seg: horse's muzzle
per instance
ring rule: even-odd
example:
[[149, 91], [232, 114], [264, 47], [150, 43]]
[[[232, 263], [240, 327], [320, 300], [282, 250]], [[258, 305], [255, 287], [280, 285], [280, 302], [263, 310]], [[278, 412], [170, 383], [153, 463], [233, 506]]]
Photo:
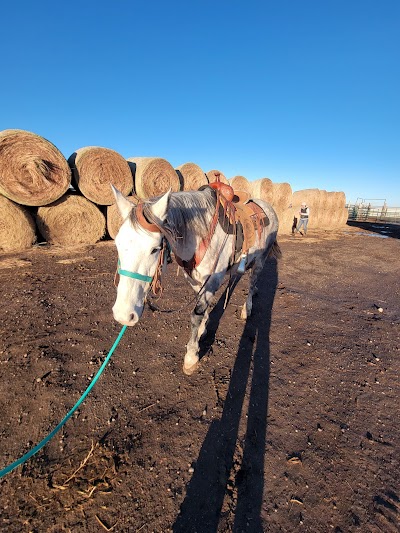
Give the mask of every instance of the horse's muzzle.
[[139, 316], [134, 312], [128, 315], [122, 315], [118, 313], [118, 311], [113, 309], [113, 313], [114, 319], [122, 325], [130, 326], [134, 326], [139, 320]]

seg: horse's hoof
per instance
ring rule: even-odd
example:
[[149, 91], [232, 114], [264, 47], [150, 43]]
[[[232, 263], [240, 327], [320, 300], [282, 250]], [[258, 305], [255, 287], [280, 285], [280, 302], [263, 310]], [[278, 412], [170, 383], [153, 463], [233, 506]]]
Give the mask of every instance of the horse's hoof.
[[199, 365], [199, 364], [197, 361], [195, 364], [190, 366], [191, 367], [185, 367], [185, 365], [183, 365], [183, 370], [184, 374], [188, 375], [189, 376], [193, 374], [197, 369]]

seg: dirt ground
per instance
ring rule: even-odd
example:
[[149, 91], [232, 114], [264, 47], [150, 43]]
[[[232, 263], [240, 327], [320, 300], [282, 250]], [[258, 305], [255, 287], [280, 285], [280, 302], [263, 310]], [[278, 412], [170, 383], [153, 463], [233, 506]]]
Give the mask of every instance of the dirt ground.
[[[211, 317], [199, 372], [189, 378], [182, 373], [183, 356], [189, 333], [190, 309], [165, 315], [146, 310], [139, 325], [127, 330], [106, 369], [80, 409], [40, 452], [1, 480], [0, 529], [9, 532], [247, 532], [398, 532], [400, 504], [399, 470], [400, 226], [353, 225], [336, 232], [309, 232], [308, 237], [281, 237], [283, 257], [277, 266], [273, 260], [265, 267], [251, 318], [245, 323], [236, 316], [247, 292], [247, 273], [240, 282], [226, 311], [222, 315], [223, 291], [219, 292]], [[70, 250], [41, 245], [27, 252], [0, 256], [1, 309], [0, 330], [0, 469], [14, 461], [47, 435], [79, 399], [104, 360], [121, 327], [113, 321], [111, 310], [115, 297], [113, 277], [117, 253], [112, 240], [98, 245]], [[164, 281], [165, 291], [158, 304], [164, 308], [179, 308], [192, 298], [191, 290], [173, 263]]]

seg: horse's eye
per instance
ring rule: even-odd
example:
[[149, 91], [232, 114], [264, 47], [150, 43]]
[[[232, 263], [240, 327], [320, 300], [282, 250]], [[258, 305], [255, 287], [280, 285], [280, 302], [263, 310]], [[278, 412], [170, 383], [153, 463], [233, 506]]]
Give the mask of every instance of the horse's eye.
[[157, 248], [153, 248], [151, 252], [151, 254], [154, 254], [160, 251], [161, 249], [161, 247], [155, 247]]

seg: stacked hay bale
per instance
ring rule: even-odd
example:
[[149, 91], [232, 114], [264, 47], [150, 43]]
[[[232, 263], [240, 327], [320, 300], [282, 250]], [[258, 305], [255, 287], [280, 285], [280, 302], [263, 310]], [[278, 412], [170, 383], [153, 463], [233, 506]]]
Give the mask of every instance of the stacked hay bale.
[[38, 208], [36, 219], [39, 230], [42, 235], [48, 243], [66, 246], [70, 246], [82, 244], [94, 244], [102, 238], [105, 232], [106, 223], [105, 218], [99, 208], [83, 196], [72, 194], [67, 194], [51, 204], [44, 206]]
[[[113, 205], [107, 206], [106, 217], [107, 226], [107, 230], [111, 238], [114, 240], [123, 222], [123, 219], [115, 202]], [[127, 199], [131, 201], [133, 205], [137, 205], [138, 201], [137, 197], [133, 196], [128, 196]]]
[[[115, 199], [110, 185], [112, 184], [126, 196], [130, 194], [133, 188], [133, 176], [128, 162], [116, 151], [106, 148], [94, 146], [89, 146], [78, 149], [69, 157], [68, 162], [72, 171], [72, 182], [75, 187], [85, 198], [86, 202], [73, 201], [70, 197], [63, 205], [57, 205], [57, 213], [52, 220], [55, 225], [61, 217], [61, 210], [65, 217], [67, 211], [73, 209], [77, 212], [83, 214], [78, 219], [81, 225], [80, 231], [82, 238], [85, 234], [88, 245], [97, 237], [97, 241], [104, 235], [105, 227], [110, 227], [112, 233], [118, 222], [113, 210], [102, 213], [103, 206], [113, 206]], [[92, 218], [93, 232], [85, 225], [84, 210], [87, 219]], [[56, 226], [52, 233], [59, 235]], [[110, 222], [105, 221], [108, 213], [110, 217]], [[76, 234], [71, 243], [76, 244]], [[52, 236], [53, 243], [56, 237]], [[57, 236], [58, 241], [61, 236]]]
[[5, 130], [0, 133], [0, 193], [4, 196], [19, 204], [29, 206], [37, 206], [46, 205], [60, 198], [68, 189], [71, 183], [71, 174], [68, 164], [64, 157], [54, 145], [39, 135], [24, 130]]
[[347, 224], [348, 212], [345, 206], [346, 202], [345, 194], [342, 192], [332, 192], [331, 196], [333, 207], [331, 218], [331, 225], [332, 229], [337, 229], [342, 227]]
[[292, 190], [289, 183], [284, 182], [282, 183], [273, 183], [273, 196], [272, 205], [278, 216], [279, 224], [279, 229], [278, 234], [288, 233], [292, 228], [294, 220], [292, 201]]
[[218, 179], [223, 183], [229, 184], [229, 182], [225, 175], [220, 171], [218, 170], [211, 170], [206, 173], [209, 183], [216, 182]]
[[169, 162], [164, 159], [156, 157], [132, 157], [127, 159], [129, 165], [134, 178], [134, 193], [140, 198], [144, 199], [161, 195], [170, 190], [174, 192], [180, 191], [180, 180], [175, 170]]
[[298, 214], [302, 202], [306, 203], [310, 209], [310, 228], [327, 230], [338, 229], [344, 226], [347, 221], [347, 211], [345, 207], [346, 200], [343, 192], [329, 192], [325, 190], [313, 189], [307, 189], [293, 192], [293, 206]]
[[180, 189], [183, 191], [187, 191], [198, 190], [200, 187], [208, 184], [208, 179], [206, 175], [200, 167], [194, 163], [189, 162], [174, 168], [180, 180]]
[[244, 176], [238, 175], [229, 179], [229, 183], [235, 191], [243, 191], [247, 193], [251, 196], [252, 196], [252, 187], [250, 182]]
[[252, 197], [256, 199], [260, 199], [272, 204], [273, 198], [273, 183], [269, 178], [265, 177], [254, 181], [251, 183], [252, 191]]
[[12, 252], [21, 251], [30, 247], [36, 242], [36, 229], [34, 220], [28, 210], [22, 206], [15, 203], [4, 196], [0, 195], [0, 252]]
[[305, 202], [309, 208], [310, 212], [309, 217], [309, 228], [318, 229], [320, 228], [321, 209], [321, 201], [325, 194], [318, 189], [306, 189], [302, 190], [293, 192], [292, 203], [296, 218], [299, 218], [299, 213], [302, 203]]
[[24, 130], [11, 129], [0, 132], [0, 198], [1, 202], [0, 227], [0, 250], [9, 252], [22, 250], [31, 246], [36, 240], [36, 230], [34, 219], [28, 210], [21, 206], [38, 206], [48, 204], [60, 198], [68, 189], [71, 183], [71, 173], [66, 160], [59, 150], [51, 143], [39, 135]]
[[[347, 212], [344, 193], [314, 189], [292, 192], [289, 183], [274, 183], [268, 178], [262, 178], [251, 183], [243, 176], [235, 176], [229, 180], [218, 170], [211, 170], [205, 174], [199, 166], [191, 162], [180, 165], [175, 170], [167, 160], [157, 157], [136, 157], [126, 160], [114, 150], [91, 146], [78, 149], [69, 157], [68, 162], [54, 145], [39, 135], [21, 130], [6, 130], [0, 133], [0, 251], [21, 250], [32, 245], [36, 241], [35, 220], [40, 231], [47, 242], [60, 245], [93, 244], [103, 237], [106, 227], [111, 238], [115, 238], [122, 223], [110, 186], [110, 182], [135, 204], [141, 199], [158, 196], [169, 190], [197, 190], [202, 186], [218, 180], [232, 186], [234, 190], [243, 192], [272, 204], [280, 219], [280, 234], [291, 231], [294, 216], [298, 216], [301, 202], [305, 201], [310, 206], [310, 228], [335, 229], [343, 226], [347, 221]], [[76, 194], [71, 193], [71, 183], [76, 189]], [[137, 196], [129, 196], [133, 191]]]
[[106, 148], [89, 146], [78, 149], [69, 157], [68, 162], [72, 171], [72, 182], [76, 189], [80, 191], [82, 195], [92, 202], [98, 205], [111, 205], [115, 200], [110, 186], [110, 182], [125, 195], [130, 194], [133, 188], [133, 177], [129, 166], [127, 162], [120, 154], [113, 150]]

